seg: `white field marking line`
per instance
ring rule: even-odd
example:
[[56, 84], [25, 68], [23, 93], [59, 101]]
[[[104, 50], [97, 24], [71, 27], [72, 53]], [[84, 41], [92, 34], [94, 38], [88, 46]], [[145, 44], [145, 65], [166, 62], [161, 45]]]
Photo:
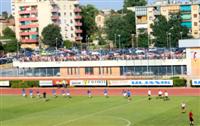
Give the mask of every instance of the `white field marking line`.
[[[125, 105], [130, 104], [128, 103], [124, 104], [118, 106], [112, 107], [111, 108], [100, 111], [94, 113], [88, 114], [84, 116], [82, 116], [78, 118], [73, 119], [66, 121], [64, 121], [60, 123], [53, 125], [51, 126], [59, 126], [64, 124], [68, 124], [75, 121], [86, 118], [91, 116], [95, 116], [94, 115], [102, 113], [108, 111], [118, 108], [119, 108]], [[145, 99], [147, 98], [141, 98], [143, 99], [138, 100], [135, 102], [133, 103], [136, 103], [144, 100]]]
[[127, 122], [127, 125], [125, 126], [131, 126], [132, 122], [131, 124], [131, 120], [130, 122], [129, 120], [122, 117], [110, 116], [106, 116], [109, 117], [121, 120]]

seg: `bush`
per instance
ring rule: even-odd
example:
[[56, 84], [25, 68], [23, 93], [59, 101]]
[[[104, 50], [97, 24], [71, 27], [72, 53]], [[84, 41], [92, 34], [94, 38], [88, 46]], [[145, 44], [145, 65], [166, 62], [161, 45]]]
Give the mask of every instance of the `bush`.
[[174, 87], [180, 87], [187, 86], [187, 80], [183, 78], [177, 77], [172, 77], [171, 80], [172, 78]]
[[14, 88], [26, 88], [35, 87], [39, 87], [39, 81], [28, 81], [16, 80], [12, 80], [14, 81], [10, 81], [11, 87]]

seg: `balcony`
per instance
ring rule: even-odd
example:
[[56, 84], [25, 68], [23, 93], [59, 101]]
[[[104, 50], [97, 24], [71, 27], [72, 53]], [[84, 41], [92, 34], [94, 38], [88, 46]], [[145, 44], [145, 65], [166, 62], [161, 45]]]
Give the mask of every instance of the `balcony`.
[[78, 29], [77, 30], [76, 28], [75, 33], [82, 33], [82, 30]]
[[20, 11], [17, 13], [22, 14], [36, 14], [37, 12], [36, 8], [35, 10], [28, 10]]
[[77, 16], [76, 14], [75, 19], [82, 19], [82, 16], [78, 15]]
[[76, 7], [74, 10], [74, 12], [79, 13], [82, 11], [79, 7]]
[[77, 22], [76, 21], [75, 26], [82, 26], [82, 23], [81, 22]]
[[37, 17], [25, 17], [27, 18], [21, 17], [23, 18], [19, 18], [19, 21], [37, 21], [38, 20]]
[[36, 28], [40, 26], [37, 24], [29, 24], [27, 25], [21, 25], [20, 28], [21, 29], [34, 28]]
[[20, 32], [20, 36], [35, 35], [38, 35], [38, 32]]
[[75, 38], [76, 41], [81, 41], [82, 39], [82, 37], [80, 36], [78, 36], [76, 37]]
[[38, 43], [38, 40], [36, 39], [21, 39], [21, 42], [24, 43]]

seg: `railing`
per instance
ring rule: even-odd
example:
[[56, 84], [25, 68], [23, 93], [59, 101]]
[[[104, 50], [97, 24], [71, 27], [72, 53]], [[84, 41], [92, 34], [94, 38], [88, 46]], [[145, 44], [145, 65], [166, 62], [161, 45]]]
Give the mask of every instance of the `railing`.
[[39, 41], [36, 39], [21, 39], [21, 42], [24, 43], [37, 43]]
[[40, 25], [36, 24], [30, 24], [26, 25], [21, 25], [20, 27], [21, 29], [32, 28], [36, 28]]
[[20, 36], [33, 35], [38, 35], [38, 32], [33, 32], [29, 31], [31, 32], [22, 32], [21, 31]]
[[20, 18], [19, 17], [19, 21], [34, 21], [38, 20], [37, 17], [29, 17], [23, 18], [24, 17]]
[[37, 12], [37, 10], [23, 10], [25, 11], [20, 11], [17, 13], [22, 14], [36, 14]]

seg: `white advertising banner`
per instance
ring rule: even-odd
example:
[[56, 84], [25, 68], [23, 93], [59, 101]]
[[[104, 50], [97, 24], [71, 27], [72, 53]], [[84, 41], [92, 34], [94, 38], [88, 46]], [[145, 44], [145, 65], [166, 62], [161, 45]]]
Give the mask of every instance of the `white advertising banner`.
[[40, 80], [39, 83], [40, 86], [53, 86], [53, 81], [51, 80]]
[[85, 85], [90, 86], [106, 86], [106, 80], [84, 80]]
[[131, 84], [131, 80], [109, 80], [108, 82], [108, 86], [130, 86]]
[[131, 85], [134, 86], [173, 86], [173, 80], [131, 80]]
[[106, 86], [106, 80], [70, 80], [70, 86]]
[[9, 81], [0, 81], [0, 86], [5, 87], [6, 87], [10, 86]]
[[192, 81], [192, 85], [196, 86], [200, 86], [200, 79], [193, 79]]
[[83, 86], [84, 85], [84, 81], [82, 80], [70, 80], [70, 86]]

